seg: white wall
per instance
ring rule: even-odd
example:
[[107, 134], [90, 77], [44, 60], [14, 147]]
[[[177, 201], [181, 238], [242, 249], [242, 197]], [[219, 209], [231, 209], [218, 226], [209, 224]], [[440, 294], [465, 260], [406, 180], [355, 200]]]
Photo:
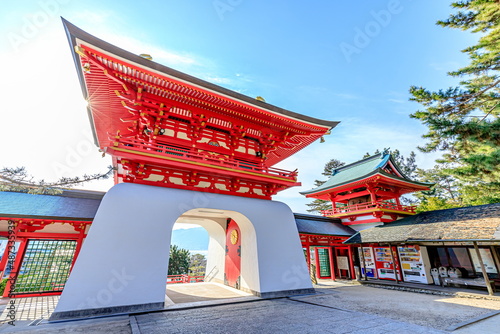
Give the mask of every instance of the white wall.
[[[172, 227], [178, 217], [186, 213], [202, 215], [200, 211], [219, 210], [221, 216], [233, 218], [240, 226], [242, 237], [242, 286], [257, 293], [272, 292], [312, 288], [303, 256], [301, 245], [293, 215], [289, 207], [279, 202], [216, 194], [132, 184], [117, 184], [104, 197], [79, 256], [54, 313], [54, 319], [62, 312], [120, 307], [164, 302], [168, 261]], [[222, 231], [213, 223], [206, 226], [210, 234], [214, 254], [220, 253]]]

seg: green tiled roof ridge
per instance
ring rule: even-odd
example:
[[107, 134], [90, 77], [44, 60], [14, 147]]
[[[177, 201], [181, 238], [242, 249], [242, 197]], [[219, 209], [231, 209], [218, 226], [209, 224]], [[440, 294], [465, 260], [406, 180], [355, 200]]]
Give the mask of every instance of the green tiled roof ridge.
[[339, 172], [356, 167], [357, 166], [365, 164], [372, 160], [376, 159], [374, 158], [379, 158], [380, 160], [380, 155], [381, 157], [382, 153], [378, 153], [378, 154], [373, 155], [363, 159], [357, 161], [350, 164], [345, 165], [337, 168], [332, 171], [332, 176]]
[[[305, 195], [319, 192], [360, 180], [378, 173], [392, 178], [402, 180], [414, 184], [432, 186], [433, 184], [420, 182], [412, 180], [405, 175], [394, 160], [391, 154], [383, 152], [374, 155], [344, 166], [335, 169], [329, 179], [324, 183], [318, 187], [305, 191], [299, 193]], [[394, 167], [401, 176], [389, 173], [383, 170], [383, 169], [390, 161]]]
[[325, 183], [318, 187], [307, 191], [299, 192], [302, 194], [308, 194], [324, 190], [362, 178], [384, 167], [390, 159], [390, 154], [377, 153], [379, 154], [374, 155], [344, 166], [335, 169], [330, 177]]

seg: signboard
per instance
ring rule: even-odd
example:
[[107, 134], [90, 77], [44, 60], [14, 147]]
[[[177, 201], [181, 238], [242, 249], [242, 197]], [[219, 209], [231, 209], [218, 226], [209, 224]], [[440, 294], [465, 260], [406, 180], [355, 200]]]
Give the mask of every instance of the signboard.
[[349, 270], [349, 264], [348, 257], [346, 256], [337, 256], [337, 265], [339, 269], [344, 270]]
[[[490, 249], [479, 248], [479, 252], [481, 256], [483, 262], [487, 273], [494, 273], [494, 274], [498, 273], [497, 269], [495, 265], [493, 257]], [[482, 272], [480, 263], [476, 252], [474, 248], [469, 248], [470, 255], [474, 266], [474, 268], [477, 273], [481, 273]]]

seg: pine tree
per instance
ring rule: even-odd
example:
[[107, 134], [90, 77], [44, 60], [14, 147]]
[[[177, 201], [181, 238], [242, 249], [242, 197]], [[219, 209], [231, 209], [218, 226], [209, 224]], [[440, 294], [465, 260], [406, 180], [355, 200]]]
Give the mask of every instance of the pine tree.
[[[327, 210], [332, 208], [332, 202], [318, 199], [314, 199], [311, 203], [305, 204], [311, 209], [307, 209], [308, 212], [317, 213], [321, 213], [322, 210]], [[345, 163], [340, 161], [336, 159], [332, 159], [325, 164], [323, 172], [321, 174], [324, 176], [330, 177], [334, 170], [345, 165]], [[323, 185], [327, 180], [314, 180], [315, 188]]]
[[189, 271], [191, 275], [196, 276], [204, 276], [206, 271], [206, 268], [207, 260], [205, 256], [199, 253], [191, 255], [190, 260]]
[[411, 117], [418, 119], [429, 128], [424, 137], [429, 141], [420, 149], [424, 152], [443, 151], [443, 159], [438, 162], [449, 164], [447, 168], [443, 170], [445, 174], [456, 177], [461, 183], [463, 205], [492, 203], [500, 200], [500, 52], [500, 5], [498, 1], [490, 0], [464, 0], [451, 3], [459, 11], [438, 24], [444, 27], [461, 29], [481, 34], [478, 43], [463, 50], [470, 58], [469, 65], [448, 74], [461, 80], [459, 86], [433, 92], [421, 87], [411, 86], [412, 100], [420, 103], [425, 108], [414, 113]]
[[168, 269], [168, 275], [177, 275], [188, 274], [190, 263], [190, 255], [189, 250], [184, 249], [180, 248], [176, 245], [170, 245], [170, 255]]

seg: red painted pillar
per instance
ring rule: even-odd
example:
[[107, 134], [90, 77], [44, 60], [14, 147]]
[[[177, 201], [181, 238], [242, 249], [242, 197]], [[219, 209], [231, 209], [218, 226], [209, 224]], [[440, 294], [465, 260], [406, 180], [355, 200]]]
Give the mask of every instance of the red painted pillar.
[[331, 275], [331, 279], [334, 280], [336, 279], [335, 272], [334, 264], [333, 251], [332, 247], [329, 247], [329, 251], [330, 265]]
[[310, 268], [310, 243], [308, 242], [307, 241], [305, 245], [306, 249], [306, 262], [309, 270]]
[[8, 242], [5, 249], [5, 250], [3, 254], [2, 259], [0, 262], [0, 279], [4, 278], [3, 277], [3, 273], [4, 273], [8, 262], [8, 258], [10, 253], [10, 248]]
[[17, 277], [21, 268], [20, 267], [27, 247], [28, 241], [27, 239], [22, 239], [18, 241], [20, 241], [20, 245], [15, 259], [13, 269], [10, 274], [4, 292], [3, 297], [8, 297], [12, 283], [16, 283]]
[[350, 267], [351, 279], [355, 279], [354, 263], [352, 247], [350, 244], [348, 247], [349, 263]]
[[376, 203], [376, 196], [374, 192], [375, 190], [373, 186], [367, 186], [367, 191], [368, 191], [370, 195], [370, 199], [372, 203]]
[[70, 272], [71, 272], [78, 256], [82, 246], [85, 236], [85, 228], [82, 228], [82, 230], [80, 232], [78, 239], [76, 240], [77, 244], [75, 250], [74, 256], [72, 262]]
[[316, 272], [316, 276], [319, 280], [320, 276], [320, 271], [319, 258], [318, 249], [316, 248], [314, 249], [315, 255], [315, 260]]
[[[15, 249], [15, 244], [17, 237], [18, 228], [15, 222], [11, 220], [9, 220], [8, 235], [8, 241], [4, 253], [0, 262], [0, 279], [3, 278], [3, 275], [9, 262], [9, 256]], [[14, 247], [14, 249], [11, 248]]]

